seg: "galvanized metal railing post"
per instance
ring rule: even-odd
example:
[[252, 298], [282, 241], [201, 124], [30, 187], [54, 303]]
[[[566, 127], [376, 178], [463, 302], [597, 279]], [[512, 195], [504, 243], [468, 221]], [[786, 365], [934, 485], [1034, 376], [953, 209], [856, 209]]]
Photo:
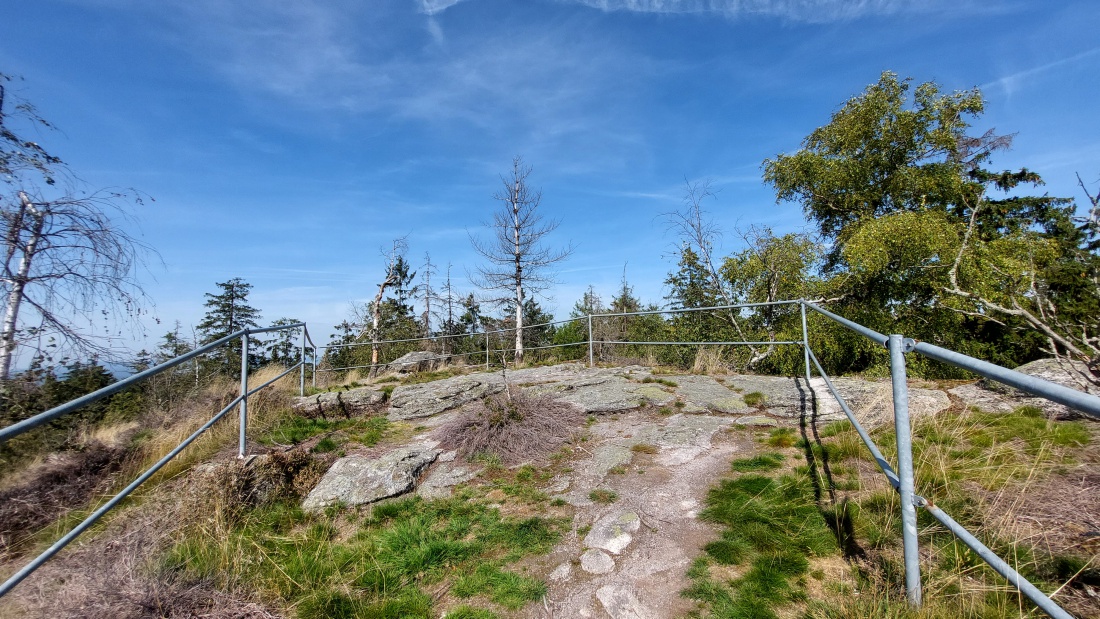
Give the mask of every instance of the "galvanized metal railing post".
[[805, 373], [808, 390], [810, 385], [811, 375], [810, 359], [806, 310], [805, 302], [803, 301], [799, 304], [801, 312], [801, 319], [803, 334], [803, 349], [804, 355]]
[[899, 489], [902, 517], [903, 548], [907, 597], [910, 605], [915, 608], [920, 607], [922, 600], [917, 529], [916, 507], [914, 497], [914, 473], [910, 421], [909, 416], [907, 378], [904, 355], [906, 345], [902, 335], [891, 334], [888, 340], [893, 396], [898, 465]]
[[242, 398], [240, 404], [239, 450], [238, 457], [245, 458], [246, 440], [247, 416], [248, 372], [248, 360], [249, 338], [247, 330], [242, 336], [241, 357], [241, 382], [240, 393]]
[[300, 360], [300, 396], [304, 396], [305, 374], [306, 356], [306, 331], [304, 326], [301, 335]]
[[589, 359], [589, 368], [594, 367], [593, 333], [592, 320], [592, 316], [590, 313], [587, 318], [588, 337]]
[[485, 354], [486, 362], [485, 362], [487, 372], [490, 368], [490, 355], [489, 336], [488, 332], [485, 332]]

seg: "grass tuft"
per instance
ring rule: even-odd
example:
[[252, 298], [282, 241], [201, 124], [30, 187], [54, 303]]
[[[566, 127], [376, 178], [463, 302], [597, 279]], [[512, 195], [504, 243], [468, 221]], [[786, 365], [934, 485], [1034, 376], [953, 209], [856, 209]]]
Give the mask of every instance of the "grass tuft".
[[443, 426], [439, 433], [446, 448], [455, 449], [464, 457], [471, 458], [478, 454], [494, 454], [507, 466], [547, 456], [568, 442], [582, 423], [583, 417], [578, 408], [545, 395], [530, 395], [518, 389], [511, 393], [507, 392], [491, 395], [471, 404], [461, 417]]
[[596, 503], [609, 504], [616, 502], [619, 497], [617, 493], [611, 490], [605, 489], [594, 489], [589, 493], [588, 498]]
[[[451, 578], [452, 591], [460, 598], [480, 594], [513, 611], [545, 594], [545, 586], [535, 579], [508, 572], [503, 567], [529, 554], [547, 552], [558, 539], [560, 524], [539, 518], [518, 519], [502, 517], [499, 512], [465, 494], [451, 499], [427, 502], [416, 497], [380, 504], [362, 514], [338, 510], [327, 513], [306, 513], [293, 502], [275, 502], [249, 511], [235, 522], [219, 525], [209, 521], [191, 528], [189, 534], [178, 540], [163, 557], [159, 567], [164, 574], [187, 583], [210, 582], [227, 591], [247, 592], [264, 598], [279, 600], [301, 617], [433, 617], [433, 600], [425, 591], [437, 589], [440, 582]], [[467, 617], [492, 616], [475, 614], [468, 608]]]
[[734, 460], [731, 466], [734, 472], [750, 472], [772, 470], [780, 468], [784, 458], [783, 454], [777, 453], [766, 453], [751, 458]]

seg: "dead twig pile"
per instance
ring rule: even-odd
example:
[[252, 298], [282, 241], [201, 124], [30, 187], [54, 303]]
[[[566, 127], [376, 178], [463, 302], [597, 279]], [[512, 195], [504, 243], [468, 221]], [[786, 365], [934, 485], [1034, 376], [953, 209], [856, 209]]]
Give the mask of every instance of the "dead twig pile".
[[519, 389], [509, 389], [502, 393], [495, 394], [469, 404], [464, 415], [440, 428], [439, 435], [443, 446], [457, 451], [460, 455], [469, 459], [479, 454], [493, 454], [499, 457], [502, 463], [509, 466], [540, 459], [548, 455], [570, 439], [583, 422], [583, 413], [570, 404], [556, 400], [548, 395], [531, 395]]

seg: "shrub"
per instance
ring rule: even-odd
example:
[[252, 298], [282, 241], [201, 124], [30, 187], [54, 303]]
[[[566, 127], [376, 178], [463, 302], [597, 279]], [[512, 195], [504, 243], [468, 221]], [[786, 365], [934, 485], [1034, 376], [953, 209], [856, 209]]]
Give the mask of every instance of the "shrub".
[[468, 459], [480, 454], [494, 454], [504, 464], [509, 466], [544, 457], [555, 451], [572, 437], [576, 429], [582, 425], [583, 415], [576, 407], [544, 395], [530, 395], [522, 391], [509, 389], [505, 392], [488, 396], [469, 405], [464, 415], [439, 430], [442, 443]]

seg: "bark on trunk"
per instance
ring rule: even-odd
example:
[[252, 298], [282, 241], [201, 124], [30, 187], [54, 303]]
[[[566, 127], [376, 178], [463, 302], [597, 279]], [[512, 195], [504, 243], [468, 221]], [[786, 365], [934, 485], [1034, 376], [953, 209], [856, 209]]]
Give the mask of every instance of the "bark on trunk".
[[[11, 288], [8, 295], [3, 322], [0, 328], [0, 380], [8, 380], [16, 344], [15, 338], [19, 309], [24, 297], [25, 287], [38, 243], [41, 237], [46, 215], [36, 209], [25, 193], [20, 192], [19, 196], [22, 203], [20, 219], [27, 214], [33, 218], [33, 223], [30, 236], [22, 250], [19, 266], [10, 283]], [[17, 229], [10, 237], [11, 241], [7, 255], [12, 256], [19, 239], [19, 233]]]
[[517, 178], [514, 186], [512, 203], [513, 211], [513, 234], [515, 266], [516, 298], [517, 302], [516, 313], [516, 335], [514, 360], [517, 366], [522, 362], [523, 356], [523, 287], [522, 256], [520, 240], [520, 224], [519, 217], [520, 201], [520, 184]]

